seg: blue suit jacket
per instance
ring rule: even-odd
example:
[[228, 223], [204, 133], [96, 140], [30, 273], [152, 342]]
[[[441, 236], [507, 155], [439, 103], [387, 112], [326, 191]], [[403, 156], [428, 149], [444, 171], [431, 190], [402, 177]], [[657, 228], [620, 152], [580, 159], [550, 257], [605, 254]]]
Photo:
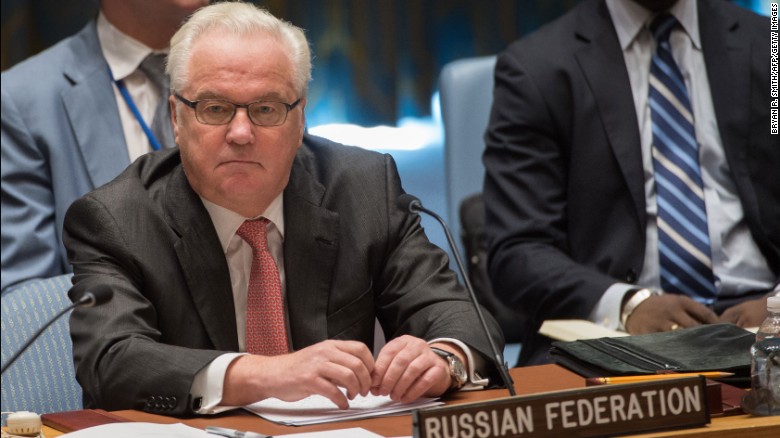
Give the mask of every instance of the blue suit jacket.
[[107, 64], [102, 56], [94, 19], [78, 33], [2, 74], [2, 290], [25, 279], [54, 276], [70, 271], [61, 237], [63, 221], [67, 209], [74, 200], [96, 187], [108, 182], [130, 164]]

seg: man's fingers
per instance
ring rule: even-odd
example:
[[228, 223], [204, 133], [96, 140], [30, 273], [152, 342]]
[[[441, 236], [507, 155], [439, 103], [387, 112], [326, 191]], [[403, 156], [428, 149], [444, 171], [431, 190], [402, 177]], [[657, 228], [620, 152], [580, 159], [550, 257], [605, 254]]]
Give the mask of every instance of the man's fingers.
[[385, 395], [388, 393], [381, 390], [387, 375], [388, 370], [397, 354], [405, 347], [406, 343], [404, 337], [396, 338], [387, 343], [380, 351], [373, 368], [372, 377], [372, 394], [377, 395]]
[[445, 370], [444, 372], [439, 368], [433, 367], [428, 369], [420, 376], [416, 379], [410, 387], [408, 387], [405, 393], [400, 395], [399, 398], [402, 403], [409, 403], [423, 396], [438, 382], [443, 378], [442, 373], [447, 375], [449, 379], [449, 374]]
[[326, 379], [318, 379], [315, 393], [327, 398], [339, 407], [339, 409], [349, 409], [349, 403], [347, 398], [339, 388], [339, 387]]
[[366, 395], [371, 388], [373, 364], [373, 358], [364, 344], [351, 341], [347, 342], [337, 341], [325, 341], [324, 350], [319, 353], [328, 359], [322, 365], [321, 375], [334, 383], [346, 389], [350, 400], [359, 394]]
[[[396, 400], [403, 400], [404, 396], [409, 390], [427, 371], [436, 365], [431, 358], [425, 355], [420, 355], [415, 358], [406, 366], [401, 370], [401, 374], [399, 378], [396, 382], [390, 393], [391, 399]], [[442, 361], [438, 357], [432, 359]], [[425, 384], [424, 380], [421, 384]]]
[[361, 383], [360, 379], [354, 370], [336, 363], [330, 362], [323, 365], [318, 373], [319, 377], [323, 378], [335, 385], [346, 389], [348, 398], [353, 399], [363, 391], [363, 386], [367, 387], [369, 383]]
[[397, 353], [392, 359], [377, 386], [379, 387], [379, 394], [384, 395], [388, 395], [392, 393], [402, 376], [410, 362], [409, 358]]
[[405, 393], [407, 388], [428, 368], [432, 365], [437, 358], [426, 342], [421, 339], [406, 335], [395, 339], [386, 345], [380, 352], [374, 371], [372, 393], [376, 395], [390, 395], [394, 400], [398, 400], [401, 394]]
[[372, 354], [364, 343], [354, 341], [334, 341], [338, 349], [355, 357], [362, 361], [365, 367], [370, 371], [372, 370], [375, 364]]
[[717, 314], [713, 310], [706, 306], [698, 302], [694, 302], [694, 305], [688, 308], [688, 313], [700, 323], [705, 324], [709, 324], [717, 322], [718, 318]]

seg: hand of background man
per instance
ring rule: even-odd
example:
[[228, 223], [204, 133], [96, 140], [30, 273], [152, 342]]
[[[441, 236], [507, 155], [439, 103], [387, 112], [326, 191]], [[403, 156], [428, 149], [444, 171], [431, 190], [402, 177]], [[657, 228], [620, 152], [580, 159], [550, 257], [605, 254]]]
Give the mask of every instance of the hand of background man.
[[744, 301], [725, 310], [719, 317], [718, 322], [728, 323], [732, 323], [740, 327], [746, 328], [759, 326], [768, 315], [767, 308], [767, 298], [763, 297], [757, 299]]
[[632, 335], [666, 331], [717, 322], [718, 317], [711, 309], [685, 295], [673, 294], [661, 294], [649, 298], [637, 306], [626, 321], [626, 331]]

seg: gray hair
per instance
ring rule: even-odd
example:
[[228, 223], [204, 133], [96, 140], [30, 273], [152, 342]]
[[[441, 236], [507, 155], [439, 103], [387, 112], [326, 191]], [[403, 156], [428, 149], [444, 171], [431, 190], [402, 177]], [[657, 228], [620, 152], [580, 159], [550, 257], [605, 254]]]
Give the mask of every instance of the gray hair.
[[263, 33], [275, 39], [286, 48], [293, 66], [293, 85], [301, 96], [305, 96], [311, 77], [311, 56], [308, 42], [302, 29], [276, 17], [267, 11], [252, 4], [236, 2], [225, 2], [214, 4], [201, 8], [187, 20], [172, 38], [166, 71], [171, 79], [171, 89], [180, 90], [187, 82], [187, 66], [193, 46], [198, 37], [207, 31], [215, 29], [236, 35], [251, 35], [257, 33]]

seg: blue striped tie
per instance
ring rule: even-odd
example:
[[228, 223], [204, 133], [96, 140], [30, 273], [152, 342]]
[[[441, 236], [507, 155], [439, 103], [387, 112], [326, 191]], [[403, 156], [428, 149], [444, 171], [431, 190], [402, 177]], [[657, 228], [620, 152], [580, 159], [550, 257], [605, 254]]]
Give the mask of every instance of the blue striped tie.
[[685, 294], [701, 302], [710, 303], [715, 300], [716, 292], [712, 269], [711, 253], [698, 152], [691, 107], [683, 77], [672, 56], [669, 38], [671, 31], [679, 22], [670, 14], [662, 14], [652, 21], [650, 28], [658, 47], [652, 58], [650, 72], [649, 103], [651, 110], [653, 141], [652, 150], [658, 211], [659, 257], [660, 263], [661, 285], [665, 292]]

